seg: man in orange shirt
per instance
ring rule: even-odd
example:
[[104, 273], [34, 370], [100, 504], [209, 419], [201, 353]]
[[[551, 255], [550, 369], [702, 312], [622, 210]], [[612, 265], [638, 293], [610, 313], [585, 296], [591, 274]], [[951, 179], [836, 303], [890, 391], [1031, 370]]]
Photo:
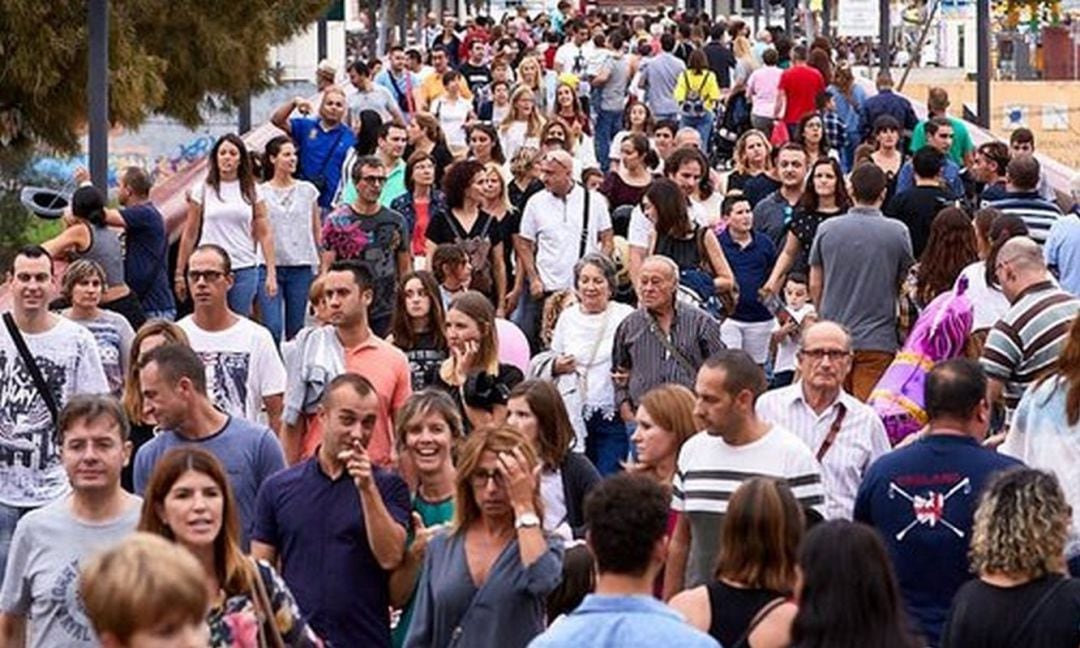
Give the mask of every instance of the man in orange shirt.
[[373, 298], [373, 285], [370, 271], [365, 264], [351, 260], [333, 262], [324, 278], [324, 297], [332, 325], [300, 332], [286, 355], [287, 383], [284, 445], [286, 457], [290, 464], [313, 455], [322, 438], [322, 426], [316, 410], [326, 387], [338, 374], [351, 373], [363, 376], [374, 386], [379, 398], [378, 419], [367, 449], [374, 463], [387, 466], [396, 462], [393, 439], [393, 416], [412, 393], [409, 367], [404, 353], [372, 332], [368, 322], [368, 309]]

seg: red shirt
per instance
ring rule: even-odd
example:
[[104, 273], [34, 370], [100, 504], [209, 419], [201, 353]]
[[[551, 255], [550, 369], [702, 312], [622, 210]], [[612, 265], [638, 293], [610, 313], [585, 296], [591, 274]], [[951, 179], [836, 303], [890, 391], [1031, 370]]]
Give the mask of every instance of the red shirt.
[[426, 231], [430, 220], [429, 211], [430, 201], [427, 199], [420, 200], [414, 198], [414, 209], [416, 218], [414, 228], [412, 234], [412, 251], [414, 256], [424, 256], [426, 253]]
[[824, 79], [818, 70], [804, 64], [798, 64], [784, 71], [781, 75], [778, 88], [786, 94], [786, 108], [784, 116], [784, 121], [789, 124], [795, 124], [805, 115], [815, 111], [815, 100], [817, 95], [826, 90]]

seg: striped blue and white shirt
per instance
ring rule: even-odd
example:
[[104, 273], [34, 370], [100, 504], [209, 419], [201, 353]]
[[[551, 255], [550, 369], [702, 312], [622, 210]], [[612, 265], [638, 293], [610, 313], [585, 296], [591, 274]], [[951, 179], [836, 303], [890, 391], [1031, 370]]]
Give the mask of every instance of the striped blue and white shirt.
[[1030, 238], [1042, 245], [1047, 240], [1051, 226], [1064, 215], [1057, 205], [1041, 197], [1037, 191], [1030, 192], [1009, 192], [1006, 198], [990, 202], [988, 206], [998, 209], [1004, 214], [1020, 216], [1028, 228]]

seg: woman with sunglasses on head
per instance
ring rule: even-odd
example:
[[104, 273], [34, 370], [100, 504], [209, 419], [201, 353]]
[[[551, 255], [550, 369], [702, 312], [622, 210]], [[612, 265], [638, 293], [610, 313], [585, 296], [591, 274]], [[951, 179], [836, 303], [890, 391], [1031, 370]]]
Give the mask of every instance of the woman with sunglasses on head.
[[254, 560], [244, 555], [240, 547], [240, 533], [235, 501], [227, 474], [217, 459], [207, 451], [192, 446], [172, 449], [158, 461], [145, 492], [141, 517], [138, 530], [155, 534], [186, 547], [202, 564], [212, 601], [207, 620], [210, 627], [210, 648], [245, 648], [256, 645], [275, 645], [293, 648], [322, 647], [322, 642], [308, 625], [283, 579], [269, 563]]
[[428, 271], [412, 271], [403, 276], [395, 293], [395, 304], [390, 335], [386, 339], [404, 352], [409, 363], [413, 391], [419, 391], [433, 382], [443, 361], [449, 356], [449, 350], [445, 336], [444, 312], [437, 282]]
[[213, 243], [222, 247], [229, 254], [234, 282], [228, 293], [229, 309], [245, 317], [250, 317], [258, 288], [259, 276], [257, 252], [261, 250], [266, 266], [265, 291], [270, 298], [277, 294], [276, 260], [273, 235], [266, 202], [255, 183], [250, 156], [242, 139], [237, 135], [230, 133], [219, 138], [212, 148], [208, 158], [209, 168], [205, 182], [193, 187], [188, 196], [188, 212], [180, 243], [175, 273], [176, 293], [180, 301], [187, 298], [186, 272], [188, 260], [197, 244]]
[[474, 648], [524, 648], [546, 625], [545, 604], [547, 596], [560, 582], [563, 550], [561, 541], [545, 534], [542, 525], [543, 510], [536, 470], [540, 460], [531, 443], [513, 428], [502, 426], [475, 430], [466, 440], [459, 453], [455, 491], [455, 511], [450, 528], [436, 534], [428, 542], [411, 625], [404, 645], [408, 648], [441, 648], [458, 645]]

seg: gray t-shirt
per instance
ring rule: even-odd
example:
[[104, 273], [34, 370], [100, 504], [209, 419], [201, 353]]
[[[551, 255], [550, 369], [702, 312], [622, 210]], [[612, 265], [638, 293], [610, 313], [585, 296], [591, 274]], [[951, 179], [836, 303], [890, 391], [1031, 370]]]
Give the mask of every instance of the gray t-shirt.
[[626, 101], [628, 85], [630, 81], [630, 68], [628, 60], [624, 55], [617, 57], [608, 57], [604, 63], [604, 68], [610, 68], [610, 73], [605, 83], [599, 87], [601, 95], [600, 110], [612, 112], [616, 111], [622, 112]]
[[246, 551], [254, 527], [256, 496], [263, 482], [271, 475], [286, 467], [282, 447], [270, 429], [237, 417], [230, 417], [222, 429], [211, 436], [197, 440], [189, 440], [167, 429], [141, 447], [136, 454], [134, 466], [134, 485], [136, 493], [143, 495], [156, 463], [171, 448], [194, 445], [213, 454], [222, 464], [228, 474], [236, 502], [242, 533], [242, 547]]
[[374, 85], [366, 92], [358, 90], [347, 99], [349, 123], [355, 124], [359, 119], [360, 113], [364, 110], [371, 110], [377, 112], [384, 121], [390, 121], [400, 114], [400, 110], [389, 90], [379, 85]]
[[[37, 507], [57, 500], [69, 491], [69, 483], [60, 460], [55, 439], [55, 427], [46, 403], [37, 390], [6, 327], [0, 326], [0, 504], [15, 507]], [[91, 332], [63, 317], [52, 328], [42, 333], [22, 335], [59, 409], [75, 394], [106, 394], [109, 390], [97, 345]]]
[[[119, 398], [122, 394], [131, 347], [135, 334], [129, 322], [120, 314], [100, 308], [97, 317], [85, 320], [71, 320], [90, 331], [96, 341], [102, 364], [111, 394]], [[70, 309], [63, 311], [64, 315], [70, 317]]]
[[686, 69], [685, 63], [680, 59], [667, 52], [663, 52], [647, 62], [642, 72], [646, 86], [646, 103], [655, 115], [673, 115], [679, 113], [679, 106], [674, 97], [674, 92], [679, 77]]
[[117, 519], [101, 523], [92, 523], [76, 519], [71, 511], [71, 498], [66, 498], [29, 513], [19, 521], [15, 531], [0, 594], [0, 611], [24, 617], [28, 620], [28, 646], [35, 648], [67, 648], [94, 647], [99, 645], [78, 592], [78, 581], [81, 564], [96, 553], [117, 543], [136, 529], [140, 517], [141, 499], [130, 495], [127, 507]]
[[853, 349], [894, 352], [899, 344], [897, 334], [897, 301], [900, 285], [914, 261], [910, 236], [905, 225], [899, 221], [885, 218], [877, 208], [854, 207], [845, 215], [832, 217], [821, 222], [810, 252], [810, 265], [823, 268], [824, 287], [819, 313], [822, 318], [843, 324], [852, 333]]

